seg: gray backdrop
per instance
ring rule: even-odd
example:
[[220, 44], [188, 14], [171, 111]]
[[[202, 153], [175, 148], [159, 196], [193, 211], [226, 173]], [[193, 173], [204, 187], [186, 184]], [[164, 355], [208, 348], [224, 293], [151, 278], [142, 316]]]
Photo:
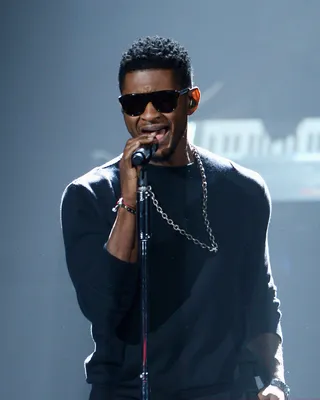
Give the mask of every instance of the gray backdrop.
[[[1, 116], [0, 163], [1, 170], [0, 249], [1, 281], [0, 298], [2, 322], [0, 333], [1, 352], [0, 399], [54, 400], [58, 399], [83, 400], [87, 398], [88, 388], [84, 381], [83, 360], [92, 350], [88, 324], [80, 314], [65, 266], [59, 222], [59, 205], [62, 192], [67, 183], [90, 168], [121, 152], [127, 137], [117, 102], [117, 71], [121, 53], [138, 36], [152, 34], [171, 36], [182, 42], [190, 51], [195, 71], [195, 82], [204, 92], [219, 82], [223, 83], [220, 92], [202, 104], [194, 121], [212, 118], [262, 118], [272, 139], [284, 137], [292, 132], [303, 117], [319, 117], [320, 26], [319, 22], [320, 2], [316, 0], [300, 1], [191, 1], [183, 0], [152, 2], [143, 1], [63, 0], [2, 0], [0, 9], [1, 71]], [[319, 355], [319, 264], [318, 260], [319, 224], [319, 201], [275, 201], [270, 237], [273, 266], [283, 304], [287, 379], [292, 386], [294, 398], [320, 398], [316, 372]]]

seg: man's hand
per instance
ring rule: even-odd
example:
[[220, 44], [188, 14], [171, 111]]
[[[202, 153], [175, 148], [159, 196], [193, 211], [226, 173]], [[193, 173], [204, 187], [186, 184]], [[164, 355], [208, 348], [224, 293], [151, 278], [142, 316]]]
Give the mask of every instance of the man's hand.
[[279, 388], [275, 386], [271, 385], [269, 385], [260, 392], [259, 392], [258, 396], [259, 400], [285, 400], [285, 395], [283, 391]]
[[156, 142], [155, 137], [156, 133], [149, 134], [144, 134], [134, 138], [128, 140], [124, 149], [122, 157], [119, 164], [120, 172], [121, 196], [128, 205], [134, 206], [136, 202], [137, 183], [139, 174], [141, 167], [136, 167], [132, 166], [131, 158], [135, 150], [144, 145], [149, 145]]

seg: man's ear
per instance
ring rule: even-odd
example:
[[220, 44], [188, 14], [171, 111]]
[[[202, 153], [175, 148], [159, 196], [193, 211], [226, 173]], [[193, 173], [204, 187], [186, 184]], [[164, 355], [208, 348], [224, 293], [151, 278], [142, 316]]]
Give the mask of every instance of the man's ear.
[[188, 115], [192, 115], [195, 112], [199, 105], [201, 96], [201, 93], [198, 87], [194, 87], [190, 90], [189, 95], [189, 100]]

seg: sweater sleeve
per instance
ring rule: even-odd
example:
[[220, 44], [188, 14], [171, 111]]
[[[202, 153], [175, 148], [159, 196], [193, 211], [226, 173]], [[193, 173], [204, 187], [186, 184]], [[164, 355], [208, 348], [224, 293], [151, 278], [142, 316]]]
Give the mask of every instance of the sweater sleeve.
[[270, 261], [268, 243], [268, 228], [271, 215], [271, 202], [268, 190], [264, 185], [254, 197], [254, 203], [251, 210], [251, 226], [252, 228], [247, 252], [246, 263], [246, 275], [245, 283], [247, 303], [246, 323], [247, 331], [247, 343], [261, 335], [267, 333], [272, 333], [278, 336], [282, 341], [280, 302], [277, 296], [277, 289], [274, 282]]
[[[72, 183], [67, 188], [62, 196], [61, 209], [61, 221], [67, 266], [77, 297], [80, 308], [83, 314], [92, 323], [92, 337], [95, 343], [95, 351], [86, 361], [86, 372], [87, 382], [93, 385], [90, 400], [109, 399], [111, 393], [117, 382], [122, 363], [123, 343], [116, 337], [116, 328], [130, 306], [137, 287], [138, 271], [138, 265], [121, 261], [110, 254], [105, 247], [114, 221], [107, 221], [101, 215], [108, 215], [100, 212], [96, 196], [94, 192], [84, 185], [77, 183]], [[111, 208], [109, 204], [104, 205]]]

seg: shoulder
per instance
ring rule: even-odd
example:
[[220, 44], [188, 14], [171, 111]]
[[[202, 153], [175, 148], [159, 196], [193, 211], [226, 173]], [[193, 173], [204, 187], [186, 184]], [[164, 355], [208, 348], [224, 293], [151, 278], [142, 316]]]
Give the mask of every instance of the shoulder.
[[223, 176], [227, 174], [232, 168], [232, 166], [231, 161], [223, 157], [217, 155], [211, 152], [210, 151], [198, 146], [196, 146], [196, 148], [200, 156], [205, 168], [207, 172], [207, 175], [214, 174], [217, 176]]
[[100, 166], [96, 167], [75, 179], [68, 184], [64, 190], [62, 195], [61, 202], [62, 206], [70, 202], [77, 202], [85, 198], [95, 200], [105, 199], [114, 195], [117, 190], [119, 179], [119, 164], [121, 157], [121, 155]]
[[208, 178], [208, 182], [219, 179], [220, 183], [222, 181], [227, 188], [233, 193], [243, 196], [248, 200], [251, 199], [256, 204], [262, 204], [265, 206], [270, 207], [271, 203], [270, 194], [265, 181], [259, 173], [243, 166], [228, 159], [217, 155], [209, 151], [199, 147], [197, 147], [199, 153], [203, 161]]

